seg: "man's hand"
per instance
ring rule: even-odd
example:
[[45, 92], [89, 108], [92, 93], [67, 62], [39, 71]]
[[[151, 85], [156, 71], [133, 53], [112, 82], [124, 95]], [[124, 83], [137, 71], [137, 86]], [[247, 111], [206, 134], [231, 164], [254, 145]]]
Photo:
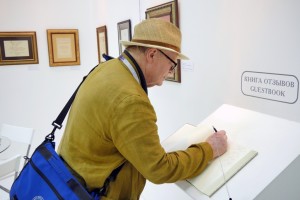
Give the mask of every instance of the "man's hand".
[[213, 134], [206, 139], [206, 143], [207, 141], [211, 146], [213, 150], [213, 158], [215, 158], [223, 154], [227, 151], [227, 140], [226, 131], [225, 133], [224, 129]]

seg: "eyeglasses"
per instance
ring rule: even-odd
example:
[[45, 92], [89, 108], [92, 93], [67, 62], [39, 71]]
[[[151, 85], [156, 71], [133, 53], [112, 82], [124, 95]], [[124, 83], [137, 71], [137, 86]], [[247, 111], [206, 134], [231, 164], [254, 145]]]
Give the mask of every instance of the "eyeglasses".
[[172, 71], [176, 68], [177, 64], [174, 60], [173, 60], [167, 55], [162, 51], [159, 49], [157, 50], [162, 53], [167, 59], [171, 61], [174, 65], [171, 66], [170, 71]]

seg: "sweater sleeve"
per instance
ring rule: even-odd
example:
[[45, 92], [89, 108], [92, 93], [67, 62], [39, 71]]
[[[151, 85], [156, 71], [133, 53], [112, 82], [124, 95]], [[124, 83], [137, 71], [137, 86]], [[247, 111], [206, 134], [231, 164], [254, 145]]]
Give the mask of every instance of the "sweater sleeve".
[[129, 96], [124, 99], [117, 105], [111, 121], [111, 134], [112, 140], [120, 153], [148, 180], [154, 183], [170, 183], [194, 177], [201, 173], [212, 159], [213, 155], [212, 149], [208, 143], [204, 142], [192, 145], [184, 151], [178, 151], [166, 153], [160, 143], [156, 121], [156, 115], [153, 108], [148, 99], [143, 98], [140, 96]]

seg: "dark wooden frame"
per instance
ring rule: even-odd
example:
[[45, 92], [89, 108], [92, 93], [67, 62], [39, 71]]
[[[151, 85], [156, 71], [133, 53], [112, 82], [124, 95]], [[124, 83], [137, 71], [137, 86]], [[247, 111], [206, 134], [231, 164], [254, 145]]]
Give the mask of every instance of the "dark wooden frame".
[[99, 64], [100, 63], [105, 61], [105, 60], [102, 55], [104, 54], [108, 55], [108, 43], [107, 34], [107, 30], [106, 26], [102, 26], [97, 28], [96, 27], [97, 39], [98, 55]]
[[37, 64], [39, 63], [38, 56], [37, 43], [36, 36], [36, 32], [0, 32], [0, 65], [8, 65], [31, 64]]
[[[173, 1], [169, 2], [153, 7], [147, 9], [145, 13], [145, 15], [146, 19], [153, 18], [161, 18], [174, 24], [178, 27], [179, 27], [178, 5], [178, 1], [176, 0]], [[179, 58], [177, 61], [178, 64], [173, 74], [169, 74], [169, 75], [166, 79], [166, 80], [181, 83], [181, 64]]]
[[[123, 52], [124, 48], [120, 42], [120, 40], [126, 40], [130, 41], [132, 38], [131, 25], [131, 21], [130, 19], [128, 20], [122, 21], [117, 24], [118, 28], [118, 38], [119, 50], [119, 54], [121, 54]], [[127, 38], [123, 38], [122, 31], [126, 31], [125, 32], [127, 36]]]

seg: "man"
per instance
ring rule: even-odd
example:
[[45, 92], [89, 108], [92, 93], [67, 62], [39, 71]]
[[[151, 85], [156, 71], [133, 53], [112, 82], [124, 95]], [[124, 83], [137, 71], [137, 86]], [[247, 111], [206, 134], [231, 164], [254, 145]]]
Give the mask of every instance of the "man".
[[193, 177], [201, 173], [212, 159], [224, 153], [227, 147], [227, 139], [224, 131], [219, 131], [211, 136], [204, 142], [190, 146], [186, 151], [181, 151], [166, 153], [160, 144], [156, 123], [156, 115], [147, 95], [147, 87], [162, 85], [168, 73], [172, 73], [177, 64], [177, 58], [186, 59], [187, 57], [180, 53], [181, 43], [181, 34], [179, 29], [171, 23], [158, 19], [148, 19], [135, 26], [133, 40], [122, 42], [126, 49], [120, 57], [101, 64], [90, 74], [80, 88], [74, 101], [71, 109], [65, 131], [59, 147], [59, 153], [72, 169], [71, 169], [81, 183], [86, 185], [89, 191], [103, 186], [106, 179], [115, 168], [122, 167], [115, 180], [110, 182], [103, 200], [108, 199], [129, 199], [134, 200], [139, 198], [147, 179], [154, 183], [169, 183]]

